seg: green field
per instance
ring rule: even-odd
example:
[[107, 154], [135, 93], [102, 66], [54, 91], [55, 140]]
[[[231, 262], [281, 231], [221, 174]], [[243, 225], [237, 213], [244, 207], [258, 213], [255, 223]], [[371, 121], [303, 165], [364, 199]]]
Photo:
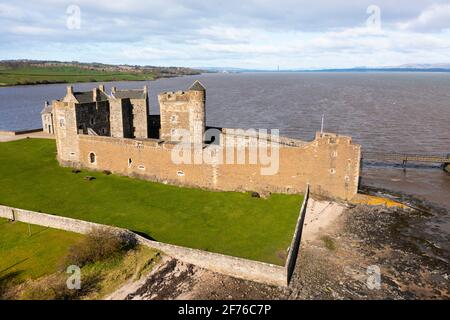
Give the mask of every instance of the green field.
[[[70, 168], [60, 168], [56, 160], [55, 142], [51, 140], [28, 139], [19, 141], [0, 143], [0, 204], [70, 217], [127, 228], [159, 241], [283, 265], [287, 249], [290, 245], [303, 196], [274, 194], [267, 199], [253, 198], [249, 193], [227, 192], [214, 192], [166, 185], [124, 177], [90, 172], [72, 173]], [[97, 178], [91, 181], [84, 179], [87, 174]]]
[[69, 247], [77, 241], [83, 236], [77, 234], [44, 227], [17, 222], [10, 222], [5, 219], [0, 219], [0, 287], [5, 278], [14, 278], [14, 282], [20, 282], [29, 278], [34, 279], [51, 274], [57, 271], [60, 266], [61, 260], [67, 253]]
[[68, 83], [91, 82], [124, 81], [155, 80], [155, 74], [151, 73], [116, 72], [84, 69], [73, 67], [60, 66], [62, 67], [24, 67], [11, 69], [7, 68], [0, 69], [0, 86], [2, 86], [36, 84], [57, 83]]

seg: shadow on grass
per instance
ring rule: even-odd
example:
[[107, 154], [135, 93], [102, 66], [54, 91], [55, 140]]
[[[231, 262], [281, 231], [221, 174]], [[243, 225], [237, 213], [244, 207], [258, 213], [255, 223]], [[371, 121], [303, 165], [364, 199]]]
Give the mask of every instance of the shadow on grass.
[[148, 240], [155, 241], [159, 241], [157, 240], [151, 236], [143, 232], [132, 230], [130, 231]]
[[28, 260], [30, 258], [24, 258], [24, 259], [2, 270], [0, 270], [0, 275], [4, 272], [24, 262]]
[[20, 270], [16, 271], [10, 272], [0, 276], [0, 300], [9, 299], [8, 294], [9, 289], [18, 283], [19, 283], [18, 278], [24, 271]]

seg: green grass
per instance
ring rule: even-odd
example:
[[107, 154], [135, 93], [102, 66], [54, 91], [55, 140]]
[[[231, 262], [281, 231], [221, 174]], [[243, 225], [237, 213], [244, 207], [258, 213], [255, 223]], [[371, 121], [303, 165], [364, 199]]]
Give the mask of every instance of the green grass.
[[5, 219], [0, 219], [0, 287], [1, 285], [1, 279], [12, 278], [16, 284], [30, 278], [34, 279], [51, 274], [57, 271], [70, 246], [83, 237], [77, 234], [39, 226], [35, 225], [30, 225], [31, 237], [29, 233], [29, 225], [21, 222], [10, 222]]
[[[66, 256], [70, 246], [82, 240], [83, 236], [78, 234], [19, 222], [11, 222], [0, 217], [0, 299], [54, 299], [54, 293], [49, 284], [56, 284], [55, 280], [64, 283], [69, 275], [64, 271], [67, 263]], [[136, 248], [110, 258], [85, 265], [81, 269], [83, 285], [88, 281], [93, 287], [80, 298], [86, 299], [99, 299], [113, 292], [128, 280], [136, 281], [144, 274], [150, 271], [160, 257], [158, 251], [142, 246], [137, 246]]]
[[324, 235], [326, 236], [322, 236], [321, 239], [323, 242], [326, 248], [331, 251], [335, 251], [336, 249], [336, 245], [334, 240], [330, 236]]
[[84, 69], [73, 67], [21, 67], [23, 68], [7, 69], [0, 69], [0, 86], [32, 84], [49, 83], [68, 83], [91, 82], [122, 81], [129, 81], [152, 80], [156, 77], [153, 73], [114, 72], [110, 71], [104, 71]]
[[[84, 171], [78, 174], [73, 174], [70, 168], [60, 168], [56, 160], [55, 142], [51, 140], [28, 139], [19, 141], [0, 143], [0, 204], [91, 221], [125, 228], [142, 233], [158, 241], [211, 251], [256, 260], [283, 265], [286, 251], [291, 241], [301, 202], [303, 196], [274, 194], [267, 199], [254, 198], [248, 193], [226, 192], [216, 192], [165, 185], [131, 178]], [[89, 182], [83, 178], [87, 175], [93, 176], [97, 179]]]

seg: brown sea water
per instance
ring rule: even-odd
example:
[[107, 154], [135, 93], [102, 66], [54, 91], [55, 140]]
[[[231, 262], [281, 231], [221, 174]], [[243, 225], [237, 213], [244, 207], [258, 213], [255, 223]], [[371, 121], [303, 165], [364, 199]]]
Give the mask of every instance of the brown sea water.
[[[320, 130], [322, 113], [325, 115], [325, 130], [353, 136], [353, 141], [362, 145], [363, 151], [445, 154], [450, 153], [450, 73], [244, 73], [240, 74], [207, 74], [190, 77], [164, 79], [148, 82], [126, 82], [106, 83], [107, 90], [114, 85], [123, 88], [137, 88], [147, 84], [150, 91], [150, 113], [155, 114], [159, 113], [156, 97], [159, 92], [185, 90], [195, 79], [199, 79], [207, 89], [207, 124], [213, 126], [244, 128], [258, 128], [279, 129], [281, 134], [306, 140], [312, 140], [316, 131]], [[412, 195], [446, 209], [447, 214], [438, 225], [440, 229], [450, 235], [450, 220], [447, 215], [450, 210], [450, 176], [434, 165], [411, 165], [405, 172], [400, 168], [386, 163], [364, 163], [362, 183], [366, 185], [385, 188], [400, 193]], [[65, 93], [65, 84], [25, 86], [0, 88], [0, 129], [25, 129], [41, 127], [40, 114], [44, 100], [60, 99]], [[75, 84], [75, 90], [91, 90], [95, 84]]]

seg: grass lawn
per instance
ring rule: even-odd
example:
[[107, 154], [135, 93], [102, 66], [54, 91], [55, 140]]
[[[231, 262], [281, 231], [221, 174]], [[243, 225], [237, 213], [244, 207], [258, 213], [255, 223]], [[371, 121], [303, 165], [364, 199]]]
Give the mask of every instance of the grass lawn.
[[30, 237], [28, 224], [17, 222], [10, 222], [5, 219], [0, 219], [0, 287], [2, 280], [10, 279], [14, 278], [14, 282], [18, 283], [30, 278], [34, 279], [51, 274], [57, 271], [70, 246], [82, 238], [82, 235], [34, 225], [30, 226], [32, 232]]
[[21, 67], [23, 68], [9, 69], [0, 69], [0, 86], [24, 84], [53, 83], [70, 83], [89, 82], [112, 81], [128, 81], [151, 80], [155, 79], [155, 75], [151, 73], [115, 72], [83, 69], [74, 67]]
[[[0, 204], [122, 227], [141, 233], [159, 241], [251, 259], [282, 265], [292, 238], [303, 196], [274, 194], [267, 199], [252, 198], [249, 193], [226, 192], [213, 192], [196, 189], [177, 187], [113, 175], [108, 176], [102, 173], [82, 172], [74, 175], [69, 168], [60, 168], [56, 160], [56, 150], [55, 141], [49, 140], [28, 139], [19, 141], [0, 143]], [[95, 176], [96, 180], [88, 181], [83, 178], [87, 175]]]
[[[56, 279], [61, 279], [64, 284], [69, 275], [65, 271], [65, 258], [71, 245], [82, 240], [83, 236], [78, 234], [34, 225], [30, 225], [19, 222], [13, 222], [0, 218], [0, 299], [55, 299], [53, 289], [48, 285], [54, 283]], [[137, 280], [144, 274], [150, 271], [159, 258], [157, 251], [143, 246], [139, 246], [121, 255], [113, 256], [106, 260], [88, 264], [82, 267], [81, 271], [82, 277], [82, 285], [90, 287], [87, 292], [83, 293], [82, 299], [100, 299], [115, 291], [125, 282], [131, 280]]]

